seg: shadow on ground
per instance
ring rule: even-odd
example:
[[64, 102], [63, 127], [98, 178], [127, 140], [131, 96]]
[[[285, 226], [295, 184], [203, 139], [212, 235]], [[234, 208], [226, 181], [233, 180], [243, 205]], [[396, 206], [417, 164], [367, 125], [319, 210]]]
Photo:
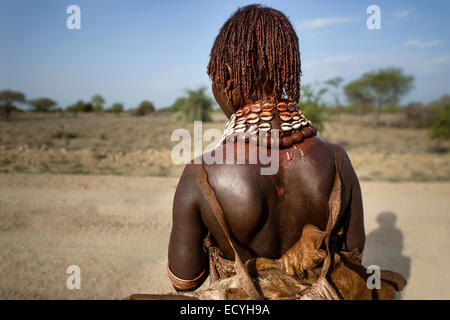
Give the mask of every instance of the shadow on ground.
[[[396, 227], [397, 216], [394, 212], [381, 212], [377, 218], [378, 228], [367, 235], [363, 262], [365, 266], [376, 265], [383, 269], [395, 271], [404, 276], [407, 281], [409, 279], [411, 267], [411, 258], [403, 255], [404, 243], [402, 231]], [[397, 296], [401, 299], [401, 294]]]

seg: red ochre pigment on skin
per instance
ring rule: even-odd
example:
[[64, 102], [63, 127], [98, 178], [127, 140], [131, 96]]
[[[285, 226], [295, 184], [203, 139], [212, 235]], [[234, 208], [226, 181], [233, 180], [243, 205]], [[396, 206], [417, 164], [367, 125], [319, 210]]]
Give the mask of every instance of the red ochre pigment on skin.
[[285, 191], [283, 187], [278, 185], [279, 184], [275, 184], [277, 191], [278, 196], [280, 197], [285, 194]]
[[306, 139], [302, 142], [294, 145], [295, 149], [298, 149], [299, 153], [301, 157], [302, 161], [306, 162], [306, 157], [308, 153], [309, 150], [315, 145], [319, 143], [318, 137], [316, 136], [317, 137], [312, 137], [308, 139]]

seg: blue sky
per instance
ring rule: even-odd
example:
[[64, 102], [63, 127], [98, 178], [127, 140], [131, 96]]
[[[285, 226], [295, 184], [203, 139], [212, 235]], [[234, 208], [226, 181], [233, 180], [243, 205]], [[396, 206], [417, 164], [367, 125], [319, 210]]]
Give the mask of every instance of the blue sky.
[[[118, 101], [124, 103], [126, 108], [133, 108], [143, 99], [153, 100], [158, 108], [168, 106], [187, 89], [211, 85], [206, 72], [211, 46], [221, 26], [237, 7], [256, 2], [252, 1], [203, 1], [71, 0], [44, 0], [40, 1], [0, 0], [0, 90], [11, 89], [24, 92], [28, 98], [51, 97], [64, 107], [80, 99], [88, 100], [96, 93], [103, 95], [108, 106]], [[301, 84], [316, 84], [339, 75], [347, 82], [359, 77], [363, 72], [383, 67], [402, 67], [405, 73], [415, 75], [415, 89], [401, 102], [418, 101], [429, 102], [450, 91], [450, 1], [363, 1], [321, 1], [265, 1], [260, 3], [281, 10], [289, 17], [299, 36], [303, 75]], [[81, 30], [69, 30], [66, 26], [66, 7], [76, 3], [81, 9]], [[381, 10], [381, 30], [368, 30], [366, 26], [367, 6], [377, 4]]]

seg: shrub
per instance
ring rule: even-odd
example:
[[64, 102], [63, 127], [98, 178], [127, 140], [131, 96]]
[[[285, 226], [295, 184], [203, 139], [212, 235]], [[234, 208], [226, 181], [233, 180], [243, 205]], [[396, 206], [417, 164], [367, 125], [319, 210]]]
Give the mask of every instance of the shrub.
[[66, 111], [71, 112], [92, 112], [93, 110], [93, 105], [90, 103], [85, 103], [84, 101], [80, 100], [74, 104], [66, 108]]
[[93, 106], [93, 112], [100, 112], [103, 110], [103, 106], [105, 102], [105, 100], [101, 95], [97, 94], [91, 98], [91, 102]]
[[357, 108], [354, 104], [351, 104], [344, 106], [342, 109], [343, 112], [346, 113], [355, 114], [357, 112]]
[[174, 104], [168, 109], [171, 110], [176, 111], [174, 118], [178, 121], [186, 122], [201, 121], [208, 122], [212, 120], [210, 114], [213, 110], [213, 104], [212, 99], [205, 94], [206, 88], [202, 87], [196, 90], [187, 90], [187, 97], [178, 98]]
[[408, 120], [408, 126], [416, 128], [431, 128], [431, 136], [434, 138], [441, 138], [448, 139], [450, 127], [449, 121], [450, 96], [444, 95], [439, 99], [424, 106], [422, 103], [410, 103], [405, 109], [406, 116]]
[[433, 122], [434, 116], [433, 112], [429, 106], [425, 106], [421, 103], [409, 103], [405, 108], [405, 112], [409, 127], [418, 128], [430, 128]]
[[92, 111], [97, 113], [103, 111], [103, 107], [100, 105], [96, 105], [92, 107], [94, 108], [93, 109]]
[[111, 108], [105, 110], [106, 112], [117, 113], [115, 114], [122, 113], [124, 111], [124, 107], [122, 103], [116, 103], [112, 105]]
[[434, 112], [434, 118], [432, 126], [431, 137], [438, 139], [450, 139], [450, 104], [440, 105]]
[[60, 129], [53, 133], [51, 136], [52, 139], [74, 139], [78, 137], [78, 134], [73, 132], [67, 131], [63, 129]]
[[144, 116], [152, 113], [155, 112], [155, 108], [153, 103], [149, 101], [143, 100], [134, 112], [134, 115], [139, 116]]
[[302, 92], [299, 103], [300, 110], [302, 111], [306, 118], [312, 122], [314, 126], [320, 130], [324, 129], [323, 128], [323, 119], [322, 114], [324, 110], [324, 106], [321, 100], [322, 96], [327, 90], [323, 88], [315, 92], [310, 85], [306, 85], [302, 87]]

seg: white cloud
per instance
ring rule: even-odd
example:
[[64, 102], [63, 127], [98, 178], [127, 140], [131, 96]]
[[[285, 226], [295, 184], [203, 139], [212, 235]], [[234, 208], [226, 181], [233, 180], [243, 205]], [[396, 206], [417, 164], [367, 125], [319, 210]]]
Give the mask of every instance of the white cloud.
[[404, 46], [409, 47], [421, 48], [421, 49], [433, 47], [438, 46], [443, 44], [444, 42], [440, 40], [423, 41], [417, 40], [410, 40], [403, 43]]
[[432, 62], [438, 64], [446, 64], [450, 62], [450, 55], [443, 55], [436, 57], [432, 59]]
[[404, 19], [408, 17], [412, 12], [412, 10], [400, 10], [402, 11], [398, 11], [394, 12], [394, 17], [398, 19]]
[[329, 29], [338, 25], [346, 24], [356, 22], [360, 20], [359, 18], [345, 17], [329, 17], [327, 18], [320, 18], [309, 20], [304, 21], [299, 25], [299, 29], [303, 31], [324, 31]]

